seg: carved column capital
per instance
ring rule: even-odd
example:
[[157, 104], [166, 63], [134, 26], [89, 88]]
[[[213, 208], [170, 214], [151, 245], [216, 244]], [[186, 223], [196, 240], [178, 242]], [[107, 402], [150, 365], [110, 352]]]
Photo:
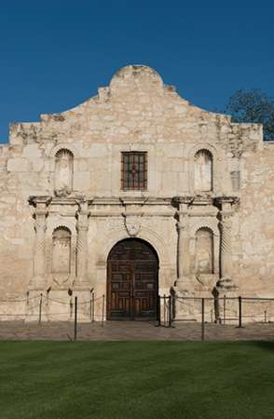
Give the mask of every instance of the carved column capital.
[[189, 219], [189, 215], [188, 212], [178, 211], [177, 210], [176, 215], [178, 220], [176, 224], [177, 229], [178, 233], [182, 232], [183, 231], [187, 228]]
[[36, 209], [34, 213], [35, 224], [34, 228], [36, 232], [37, 233], [39, 233], [41, 231], [45, 232], [47, 227], [46, 224], [46, 219], [48, 215], [48, 211], [46, 207], [41, 205], [37, 208]]
[[76, 227], [77, 231], [88, 231], [89, 226], [88, 225], [88, 220], [89, 214], [81, 214], [77, 216], [77, 222]]
[[185, 223], [178, 221], [176, 224], [176, 227], [177, 229], [179, 235], [181, 231], [185, 229], [186, 225]]
[[188, 206], [192, 203], [195, 198], [195, 196], [177, 196], [173, 198], [174, 203], [178, 205], [179, 209], [180, 207], [180, 206], [184, 205]]
[[88, 219], [90, 215], [90, 212], [88, 208], [88, 201], [81, 199], [78, 203], [79, 209], [76, 214], [77, 222], [77, 223], [76, 227], [78, 231], [82, 230], [83, 231], [87, 231], [88, 229], [88, 223], [89, 225]]
[[29, 203], [35, 207], [35, 208], [40, 209], [48, 207], [52, 199], [52, 197], [48, 196], [30, 196], [29, 199]]
[[240, 203], [240, 200], [238, 196], [220, 196], [214, 198], [214, 204], [222, 211], [233, 211], [235, 206]]

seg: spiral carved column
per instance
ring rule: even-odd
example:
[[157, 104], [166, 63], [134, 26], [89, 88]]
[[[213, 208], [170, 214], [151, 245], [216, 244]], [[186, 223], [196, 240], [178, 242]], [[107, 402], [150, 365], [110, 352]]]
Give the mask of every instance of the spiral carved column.
[[220, 244], [221, 250], [221, 278], [231, 278], [231, 269], [232, 265], [231, 256], [231, 241], [232, 219], [232, 213], [229, 213], [222, 211], [221, 214], [220, 228], [221, 232], [221, 246]]
[[220, 208], [219, 216], [220, 224], [219, 222], [220, 232], [220, 279], [217, 283], [217, 287], [218, 291], [223, 290], [227, 290], [226, 291], [235, 289], [235, 285], [232, 276], [233, 276], [232, 263], [232, 223], [233, 217], [235, 210], [234, 206], [239, 203], [238, 197], [221, 197], [216, 199], [216, 205]]
[[[219, 209], [220, 245], [220, 278], [217, 282], [213, 290], [213, 294], [215, 298], [214, 302], [215, 312], [215, 319], [218, 323], [223, 315], [224, 317], [223, 301], [218, 299], [225, 297], [235, 297], [236, 295], [237, 286], [234, 282], [232, 264], [232, 221], [235, 210], [234, 205], [239, 203], [238, 197], [221, 197], [214, 200]], [[235, 307], [235, 300], [227, 300], [227, 308], [232, 312], [237, 312], [237, 307]]]

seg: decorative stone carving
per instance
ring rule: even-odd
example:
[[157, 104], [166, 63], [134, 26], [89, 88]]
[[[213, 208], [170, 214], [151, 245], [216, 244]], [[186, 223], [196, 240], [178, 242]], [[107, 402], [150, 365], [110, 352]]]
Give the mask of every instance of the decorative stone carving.
[[131, 237], [135, 237], [140, 233], [141, 227], [141, 218], [144, 214], [141, 208], [145, 205], [146, 201], [142, 198], [137, 197], [135, 198], [126, 198], [120, 199], [122, 203], [125, 208], [125, 212], [122, 212], [122, 216], [124, 217], [124, 225], [128, 235]]
[[139, 234], [141, 226], [141, 222], [140, 217], [132, 215], [126, 215], [124, 218], [125, 227], [130, 237], [135, 237]]

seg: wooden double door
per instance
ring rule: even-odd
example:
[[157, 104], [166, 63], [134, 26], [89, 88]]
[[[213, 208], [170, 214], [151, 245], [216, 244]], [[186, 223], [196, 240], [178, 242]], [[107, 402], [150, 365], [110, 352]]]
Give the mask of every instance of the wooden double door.
[[125, 239], [115, 245], [111, 251], [108, 258], [107, 277], [107, 320], [122, 319], [128, 320], [131, 319], [157, 319], [158, 275], [158, 258], [153, 248], [147, 243], [141, 240], [135, 239]]

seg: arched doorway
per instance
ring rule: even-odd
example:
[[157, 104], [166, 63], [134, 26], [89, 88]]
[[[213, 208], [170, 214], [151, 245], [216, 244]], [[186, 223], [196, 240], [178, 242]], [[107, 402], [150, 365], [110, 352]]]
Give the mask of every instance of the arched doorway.
[[131, 319], [157, 319], [157, 313], [158, 277], [158, 268], [159, 266], [157, 254], [151, 245], [144, 241], [139, 239], [126, 239], [119, 242], [113, 247], [108, 256], [107, 273], [107, 320], [122, 319], [128, 320]]

